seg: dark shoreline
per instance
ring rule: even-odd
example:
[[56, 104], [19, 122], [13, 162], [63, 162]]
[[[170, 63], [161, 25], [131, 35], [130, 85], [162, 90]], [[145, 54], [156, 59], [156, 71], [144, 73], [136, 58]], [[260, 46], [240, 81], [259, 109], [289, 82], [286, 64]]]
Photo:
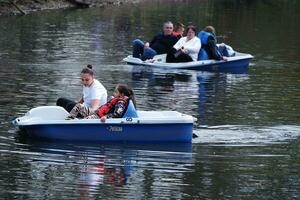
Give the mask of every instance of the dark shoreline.
[[5, 1], [0, 1], [0, 16], [21, 15], [29, 14], [30, 13], [39, 11], [56, 9], [77, 8], [100, 7], [101, 7], [109, 5], [119, 5], [125, 3], [136, 3], [142, 0], [7, 0]]

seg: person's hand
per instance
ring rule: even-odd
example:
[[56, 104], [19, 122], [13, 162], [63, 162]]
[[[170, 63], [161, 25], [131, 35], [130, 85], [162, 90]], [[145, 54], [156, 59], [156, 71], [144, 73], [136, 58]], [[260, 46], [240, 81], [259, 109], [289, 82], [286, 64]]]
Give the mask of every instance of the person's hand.
[[224, 56], [222, 56], [222, 58], [224, 61], [228, 61], [228, 57]]
[[106, 116], [103, 116], [99, 119], [101, 119], [101, 122], [105, 122], [106, 120]]
[[148, 48], [150, 46], [149, 42], [147, 42], [144, 44], [144, 48]]

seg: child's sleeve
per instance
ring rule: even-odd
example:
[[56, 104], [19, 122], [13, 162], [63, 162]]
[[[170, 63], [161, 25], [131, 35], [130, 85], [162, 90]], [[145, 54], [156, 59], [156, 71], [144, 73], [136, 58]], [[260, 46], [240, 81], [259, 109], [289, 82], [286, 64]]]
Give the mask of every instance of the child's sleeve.
[[125, 112], [126, 108], [126, 103], [123, 101], [118, 101], [116, 104], [114, 109], [113, 112], [112, 112], [108, 114], [107, 113], [107, 118], [118, 118], [122, 117], [124, 112]]

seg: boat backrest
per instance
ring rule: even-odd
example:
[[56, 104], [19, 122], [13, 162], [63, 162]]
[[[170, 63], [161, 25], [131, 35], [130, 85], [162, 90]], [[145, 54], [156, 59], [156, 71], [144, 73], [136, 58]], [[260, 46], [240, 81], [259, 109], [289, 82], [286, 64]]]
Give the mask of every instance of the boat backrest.
[[32, 109], [26, 113], [26, 115], [32, 118], [37, 118], [51, 120], [57, 120], [64, 119], [68, 116], [68, 112], [63, 108], [58, 106], [41, 106]]
[[131, 117], [132, 118], [137, 118], [138, 116], [137, 112], [133, 103], [132, 100], [129, 100], [129, 101], [126, 112], [125, 113], [123, 116], [123, 118]]
[[208, 54], [207, 53], [204, 49], [205, 48], [201, 48], [198, 54], [198, 59], [197, 57], [198, 62], [200, 60], [208, 60], [209, 58]]

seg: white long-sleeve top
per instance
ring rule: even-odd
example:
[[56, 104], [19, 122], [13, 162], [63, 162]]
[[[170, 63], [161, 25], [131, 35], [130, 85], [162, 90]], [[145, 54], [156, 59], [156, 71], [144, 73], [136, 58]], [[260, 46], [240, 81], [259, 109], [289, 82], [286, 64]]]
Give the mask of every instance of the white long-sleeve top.
[[193, 39], [187, 40], [187, 37], [183, 37], [179, 39], [177, 43], [173, 46], [176, 50], [178, 50], [183, 47], [186, 53], [191, 56], [191, 58], [195, 61], [197, 61], [199, 51], [200, 51], [201, 46], [201, 42], [199, 38], [195, 36], [195, 37], [191, 38]]

